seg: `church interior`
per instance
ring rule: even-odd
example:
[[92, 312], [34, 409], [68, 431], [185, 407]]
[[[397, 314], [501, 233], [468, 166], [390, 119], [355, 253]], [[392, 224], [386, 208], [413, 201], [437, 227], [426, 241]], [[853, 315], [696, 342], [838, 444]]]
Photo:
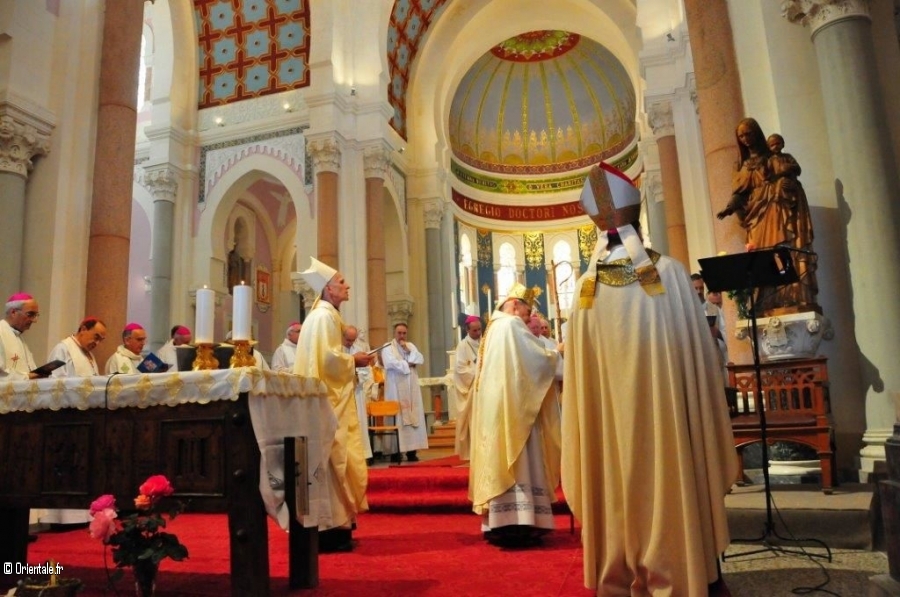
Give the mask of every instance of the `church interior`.
[[[97, 1], [87, 0], [0, 0], [0, 194], [6, 212], [1, 224], [0, 295], [28, 292], [41, 303], [41, 317], [25, 337], [38, 362], [88, 314], [105, 320], [113, 340], [127, 322], [140, 322], [148, 330], [150, 351], [167, 342], [173, 325], [194, 326], [197, 289], [215, 290], [215, 338], [220, 342], [231, 328], [234, 285], [253, 286], [252, 334], [260, 353], [269, 358], [291, 322], [302, 319], [317, 297], [298, 275], [312, 256], [342, 271], [352, 289], [341, 313], [373, 347], [391, 339], [394, 324], [403, 322], [424, 356], [427, 376], [444, 376], [466, 315], [486, 316], [517, 281], [536, 291], [539, 307], [558, 334], [572, 301], [575, 282], [589, 262], [598, 232], [578, 203], [588, 168], [602, 160], [624, 171], [641, 190], [643, 236], [655, 249], [680, 261], [688, 273], [701, 271], [700, 259], [747, 251], [747, 232], [736, 218], [716, 218], [732, 197], [732, 178], [739, 156], [737, 122], [752, 116], [765, 134], [779, 133], [786, 151], [799, 162], [815, 240], [818, 291], [814, 313], [781, 313], [782, 325], [815, 343], [811, 355], [826, 359], [836, 478], [866, 482], [885, 471], [885, 449], [900, 411], [900, 320], [900, 269], [893, 265], [900, 243], [900, 2], [896, 0], [573, 0], [197, 0]], [[742, 366], [752, 362], [745, 321], [723, 293], [724, 334], [730, 360]], [[96, 350], [101, 363], [116, 349], [109, 339]]]

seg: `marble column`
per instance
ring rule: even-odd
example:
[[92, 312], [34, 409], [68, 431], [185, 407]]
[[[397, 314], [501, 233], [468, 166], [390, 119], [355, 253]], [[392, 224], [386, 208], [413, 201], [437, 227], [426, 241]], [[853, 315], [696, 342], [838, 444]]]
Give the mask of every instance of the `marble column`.
[[[744, 117], [740, 81], [727, 2], [710, 2], [706, 0], [684, 0], [694, 66], [701, 131], [703, 141], [712, 217], [726, 206], [731, 196], [731, 177], [738, 152], [735, 130], [737, 123]], [[744, 250], [745, 234], [734, 218], [730, 225], [715, 226], [716, 249], [720, 251], [736, 252]]]
[[387, 308], [384, 221], [384, 181], [390, 167], [389, 148], [380, 146], [369, 147], [364, 150], [365, 194], [366, 210], [366, 243], [368, 308], [368, 333], [370, 346], [375, 347], [382, 345], [391, 338], [387, 326]]
[[650, 164], [648, 160], [645, 164], [645, 169], [641, 177], [641, 188], [644, 204], [642, 208], [642, 216], [646, 218], [643, 230], [645, 235], [648, 235], [654, 249], [663, 254], [669, 255], [666, 218], [662, 179], [658, 167]]
[[[338, 174], [340, 170], [341, 153], [337, 140], [332, 137], [325, 137], [309, 141], [308, 150], [312, 158], [316, 180], [317, 259], [339, 270], [338, 231]], [[298, 267], [303, 271], [309, 264], [302, 255], [298, 262]]]
[[[738, 67], [736, 59], [732, 29], [728, 12], [728, 1], [684, 0], [685, 13], [690, 39], [696, 87], [696, 95], [710, 205], [709, 217], [714, 223], [712, 228], [716, 252], [738, 253], [745, 251], [746, 233], [734, 216], [723, 223], [713, 218], [726, 206], [731, 196], [732, 174], [739, 155], [735, 133], [735, 128], [740, 120], [745, 117]], [[751, 362], [752, 358], [747, 344], [728, 334], [726, 339], [730, 358], [739, 363]], [[731, 301], [726, 301], [724, 312], [727, 329], [737, 330], [738, 312]]]
[[173, 257], [173, 244], [175, 199], [178, 186], [176, 173], [168, 167], [162, 167], [145, 173], [142, 179], [142, 184], [151, 194], [153, 198], [152, 257], [151, 292], [151, 320], [149, 324], [149, 350], [156, 351], [170, 338], [171, 296]]
[[49, 130], [41, 132], [25, 120], [3, 112], [0, 116], [0, 206], [3, 216], [0, 220], [0, 255], [4, 256], [0, 263], [0, 297], [4, 302], [12, 293], [26, 290], [21, 288], [21, 277], [23, 246], [23, 236], [25, 225], [25, 195], [27, 178], [33, 166], [32, 159], [37, 156], [46, 155], [49, 149]]
[[129, 255], [136, 124], [136, 110], [144, 2], [105, 2], [100, 70], [90, 229], [86, 283], [86, 313], [98, 317], [106, 323], [111, 341], [99, 345], [95, 352], [98, 362], [104, 363], [116, 348], [116, 339], [124, 327], [127, 307]]
[[673, 112], [671, 102], [665, 101], [651, 104], [647, 111], [649, 124], [652, 129], [657, 142], [666, 226], [666, 235], [668, 242], [668, 255], [682, 263], [689, 272], [691, 268], [688, 249], [681, 181], [675, 135]]
[[441, 222], [444, 210], [442, 201], [438, 199], [429, 199], [423, 203], [423, 213], [425, 228], [427, 296], [429, 327], [429, 353], [427, 361], [430, 376], [442, 376], [446, 370], [446, 331], [443, 324], [444, 320], [444, 311], [441, 259]]
[[896, 266], [900, 237], [897, 226], [900, 221], [900, 188], [889, 128], [883, 123], [888, 122], [878, 78], [868, 0], [795, 0], [783, 3], [783, 14], [789, 21], [809, 27], [819, 66], [826, 123], [834, 170], [838, 207], [846, 226], [855, 327], [855, 336], [866, 397], [866, 428], [861, 453], [861, 478], [874, 470], [876, 461], [884, 461], [884, 442], [891, 436], [895, 415], [891, 395], [900, 392], [900, 371], [895, 362], [900, 349], [900, 270]]

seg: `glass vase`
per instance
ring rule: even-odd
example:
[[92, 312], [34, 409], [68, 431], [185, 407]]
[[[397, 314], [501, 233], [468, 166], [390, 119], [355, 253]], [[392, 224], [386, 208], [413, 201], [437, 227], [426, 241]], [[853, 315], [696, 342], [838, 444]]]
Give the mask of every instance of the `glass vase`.
[[134, 565], [133, 569], [135, 581], [136, 597], [153, 597], [155, 590], [155, 580], [158, 569], [158, 565], [150, 560], [140, 560]]

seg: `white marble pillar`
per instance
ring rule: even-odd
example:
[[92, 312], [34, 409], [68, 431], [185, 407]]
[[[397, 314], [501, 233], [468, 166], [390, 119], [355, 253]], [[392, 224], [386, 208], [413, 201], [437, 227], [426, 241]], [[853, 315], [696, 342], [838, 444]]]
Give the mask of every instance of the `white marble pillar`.
[[3, 258], [0, 262], [0, 296], [4, 300], [13, 293], [21, 291], [21, 276], [23, 248], [23, 236], [25, 225], [25, 195], [27, 178], [33, 166], [32, 159], [37, 156], [45, 155], [49, 149], [49, 128], [41, 132], [24, 118], [14, 116], [6, 113], [8, 106], [3, 106], [0, 122], [0, 210], [3, 215], [0, 219], [0, 254]]
[[156, 351], [170, 338], [171, 296], [173, 257], [173, 243], [175, 198], [178, 186], [176, 174], [171, 168], [164, 166], [146, 172], [142, 179], [142, 184], [150, 193], [153, 198], [152, 257], [151, 296], [151, 320], [149, 324], [149, 350]]
[[900, 268], [895, 267], [900, 241], [897, 225], [900, 220], [900, 189], [884, 104], [878, 79], [868, 0], [792, 0], [782, 3], [782, 13], [789, 21], [809, 27], [819, 66], [826, 123], [834, 169], [838, 206], [846, 226], [856, 338], [844, 339], [858, 347], [861, 374], [866, 394], [866, 429], [860, 454], [862, 479], [874, 470], [876, 461], [884, 461], [884, 441], [891, 436], [895, 413], [891, 397], [900, 390], [900, 369], [895, 365], [900, 349]]
[[430, 376], [440, 376], [445, 373], [446, 365], [446, 330], [443, 324], [444, 318], [443, 283], [441, 249], [441, 221], [444, 213], [443, 204], [440, 199], [430, 199], [424, 202], [423, 211], [425, 230], [427, 298], [429, 325], [429, 352], [427, 363]]
[[658, 167], [651, 167], [645, 163], [645, 170], [641, 177], [641, 191], [643, 195], [643, 202], [641, 218], [642, 233], [650, 239], [653, 249], [663, 254], [669, 255], [664, 194], [661, 173]]

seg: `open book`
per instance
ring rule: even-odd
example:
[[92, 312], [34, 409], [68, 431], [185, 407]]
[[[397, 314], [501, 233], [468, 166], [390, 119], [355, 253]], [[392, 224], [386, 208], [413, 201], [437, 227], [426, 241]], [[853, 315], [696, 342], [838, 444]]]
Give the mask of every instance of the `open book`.
[[137, 367], [137, 371], [144, 373], [157, 373], [166, 372], [170, 366], [169, 364], [161, 360], [158, 356], [153, 353], [149, 353], [141, 362]]
[[65, 362], [61, 360], [53, 360], [34, 369], [30, 372], [35, 373], [39, 378], [43, 378], [47, 377], [56, 369], [65, 365]]

